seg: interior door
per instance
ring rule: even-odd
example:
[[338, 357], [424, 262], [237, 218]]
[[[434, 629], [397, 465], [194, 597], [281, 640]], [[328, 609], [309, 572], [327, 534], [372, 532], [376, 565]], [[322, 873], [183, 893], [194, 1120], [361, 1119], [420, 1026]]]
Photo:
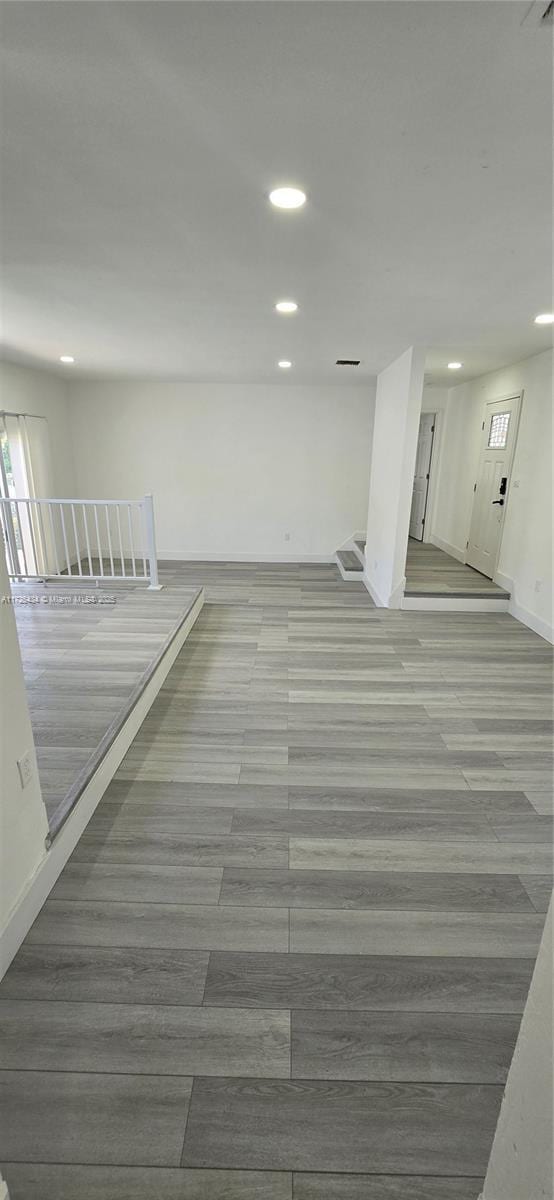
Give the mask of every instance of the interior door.
[[428, 492], [432, 449], [436, 414], [430, 413], [421, 414], [415, 468], [409, 531], [411, 537], [421, 541], [423, 539]]
[[509, 486], [509, 480], [515, 445], [521, 396], [517, 396], [485, 404], [479, 461], [466, 559], [467, 563], [491, 579], [497, 564]]

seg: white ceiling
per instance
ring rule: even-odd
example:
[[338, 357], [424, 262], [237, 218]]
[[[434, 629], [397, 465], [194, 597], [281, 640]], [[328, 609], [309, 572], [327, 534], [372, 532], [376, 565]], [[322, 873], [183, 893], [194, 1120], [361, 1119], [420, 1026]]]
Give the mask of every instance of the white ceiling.
[[[437, 384], [454, 381], [443, 365], [453, 357], [465, 362], [456, 382], [547, 348], [551, 331], [533, 325], [534, 314], [551, 308], [551, 38], [546, 31], [522, 24], [530, 0], [438, 0], [287, 3], [38, 2], [4, 4], [3, 299], [7, 356], [59, 369], [59, 354], [75, 355], [74, 373], [234, 381], [365, 382], [412, 342], [429, 346], [427, 374]], [[303, 212], [276, 213], [264, 195], [281, 182], [297, 182], [310, 194]], [[295, 297], [300, 307], [295, 317], [278, 317], [271, 308], [280, 297]], [[337, 357], [361, 357], [358, 372], [333, 366]], [[278, 358], [294, 359], [294, 375], [276, 370]]]

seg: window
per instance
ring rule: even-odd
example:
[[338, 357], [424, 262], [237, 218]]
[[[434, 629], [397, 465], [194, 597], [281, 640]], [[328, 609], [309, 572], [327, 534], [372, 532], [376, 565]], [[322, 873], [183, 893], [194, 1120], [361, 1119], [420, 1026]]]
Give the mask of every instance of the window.
[[502, 449], [506, 447], [510, 417], [510, 412], [494, 414], [491, 419], [488, 444], [488, 448]]
[[1, 457], [0, 470], [0, 496], [5, 497], [15, 496], [15, 488], [10, 450], [7, 434], [5, 430], [0, 430], [0, 453]]

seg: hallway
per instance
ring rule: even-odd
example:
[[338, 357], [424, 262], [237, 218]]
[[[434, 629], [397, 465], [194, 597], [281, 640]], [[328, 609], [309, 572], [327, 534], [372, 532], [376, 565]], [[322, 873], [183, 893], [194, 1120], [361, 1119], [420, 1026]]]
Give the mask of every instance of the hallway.
[[333, 565], [165, 563], [162, 582], [207, 590], [205, 607], [114, 779], [0, 987], [1, 1081], [8, 1115], [0, 1135], [0, 1160], [14, 1200], [240, 1200], [477, 1200], [551, 890], [551, 647], [505, 613], [425, 613], [376, 609], [361, 583], [344, 583]]
[[411, 537], [408, 541], [406, 564], [406, 581], [405, 596], [441, 596], [495, 599], [509, 598], [509, 593], [478, 571], [446, 553], [430, 542], [421, 542]]

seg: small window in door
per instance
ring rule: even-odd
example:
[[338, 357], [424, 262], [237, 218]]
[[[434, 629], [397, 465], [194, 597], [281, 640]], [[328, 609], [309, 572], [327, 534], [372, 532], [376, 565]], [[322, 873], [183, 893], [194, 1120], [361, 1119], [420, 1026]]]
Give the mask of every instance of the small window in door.
[[502, 413], [494, 414], [491, 419], [488, 444], [488, 448], [503, 449], [507, 446], [508, 429], [511, 413]]

